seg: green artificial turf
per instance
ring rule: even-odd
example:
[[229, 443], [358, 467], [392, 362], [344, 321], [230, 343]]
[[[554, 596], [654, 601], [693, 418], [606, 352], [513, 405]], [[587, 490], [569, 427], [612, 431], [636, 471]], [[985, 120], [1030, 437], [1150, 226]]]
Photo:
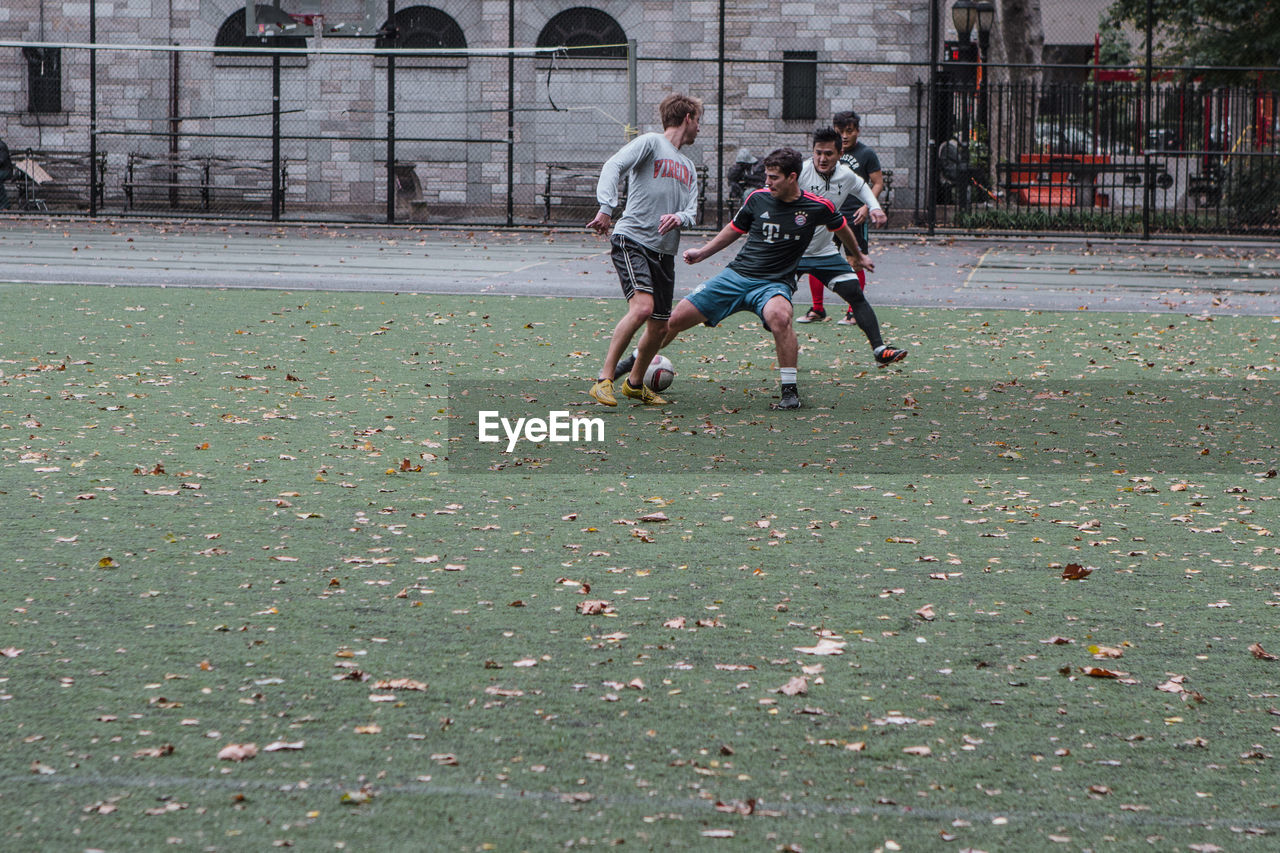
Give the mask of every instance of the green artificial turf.
[[[6, 285], [0, 291], [0, 478], [4, 531], [0, 706], [8, 733], [0, 757], [0, 812], [15, 849], [541, 849], [594, 846], [760, 849], [1271, 849], [1280, 830], [1276, 776], [1280, 654], [1273, 376], [1278, 326], [1272, 319], [880, 309], [888, 340], [912, 351], [905, 363], [878, 370], [857, 327], [801, 327], [803, 410], [773, 414], [772, 341], [742, 314], [716, 330], [694, 329], [667, 350], [678, 370], [671, 408], [598, 407], [585, 396], [620, 308], [615, 301]], [[475, 443], [474, 412], [487, 405], [522, 415], [559, 407], [606, 423], [604, 446], [526, 445], [506, 456]], [[250, 742], [256, 758], [220, 761], [220, 749]]]

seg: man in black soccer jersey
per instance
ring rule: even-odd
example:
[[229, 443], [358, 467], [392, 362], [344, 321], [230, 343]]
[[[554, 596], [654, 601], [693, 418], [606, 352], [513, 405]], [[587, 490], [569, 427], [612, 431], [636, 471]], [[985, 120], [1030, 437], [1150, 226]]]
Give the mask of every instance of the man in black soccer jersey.
[[804, 157], [793, 148], [781, 148], [765, 158], [766, 188], [751, 192], [731, 223], [702, 247], [685, 250], [684, 261], [693, 265], [719, 252], [746, 233], [746, 243], [724, 271], [705, 282], [678, 303], [671, 316], [663, 346], [667, 345], [681, 332], [699, 324], [714, 326], [736, 311], [752, 310], [774, 337], [780, 371], [781, 399], [773, 408], [792, 409], [801, 407], [797, 384], [798, 344], [792, 322], [796, 268], [816, 229], [826, 227], [851, 251], [849, 261], [857, 267], [873, 268], [856, 249], [856, 240], [844, 217], [828, 199], [802, 191], [798, 183]]

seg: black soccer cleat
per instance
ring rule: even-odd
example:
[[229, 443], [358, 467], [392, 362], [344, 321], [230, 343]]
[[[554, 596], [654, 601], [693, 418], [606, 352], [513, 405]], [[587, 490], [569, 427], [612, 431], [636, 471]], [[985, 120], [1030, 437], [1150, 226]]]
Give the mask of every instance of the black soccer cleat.
[[615, 381], [620, 378], [629, 374], [634, 366], [636, 359], [634, 353], [619, 361], [615, 367], [613, 378]]
[[887, 346], [874, 356], [879, 366], [885, 366], [904, 359], [907, 355], [907, 351], [890, 346]]
[[778, 410], [798, 409], [802, 406], [798, 393], [797, 384], [785, 384], [781, 386], [781, 401], [771, 404], [771, 409]]

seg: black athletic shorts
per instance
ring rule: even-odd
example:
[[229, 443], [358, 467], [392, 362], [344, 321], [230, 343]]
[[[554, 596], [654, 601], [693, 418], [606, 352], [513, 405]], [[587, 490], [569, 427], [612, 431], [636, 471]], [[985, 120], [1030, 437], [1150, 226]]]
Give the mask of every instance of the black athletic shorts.
[[860, 224], [853, 223], [853, 215], [858, 208], [855, 207], [851, 210], [843, 210], [846, 217], [847, 223], [851, 229], [855, 238], [856, 243], [863, 254], [868, 253], [869, 247], [869, 217]]
[[651, 318], [657, 320], [669, 320], [672, 311], [674, 288], [674, 255], [660, 253], [620, 235], [614, 235], [611, 239], [611, 256], [619, 277], [624, 296], [629, 300], [637, 291], [652, 294], [654, 306]]

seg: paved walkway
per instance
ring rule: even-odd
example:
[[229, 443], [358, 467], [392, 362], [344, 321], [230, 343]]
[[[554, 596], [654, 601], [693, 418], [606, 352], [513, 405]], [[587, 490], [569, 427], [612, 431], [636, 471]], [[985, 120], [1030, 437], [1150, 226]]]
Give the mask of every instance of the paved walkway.
[[[0, 257], [5, 258], [1, 280], [126, 286], [130, 285], [545, 295], [616, 298], [619, 294], [606, 242], [584, 231], [455, 231], [295, 225], [166, 223], [133, 220], [75, 221], [0, 215]], [[1202, 237], [1196, 243], [1104, 244], [1082, 240], [929, 240], [888, 233], [872, 242], [877, 270], [867, 291], [874, 305], [1280, 315], [1280, 246], [1259, 243], [1224, 246]], [[736, 252], [732, 246], [703, 265], [677, 268], [678, 294], [721, 268]], [[686, 235], [684, 246], [699, 245], [710, 231]], [[797, 301], [808, 304], [803, 287]]]

